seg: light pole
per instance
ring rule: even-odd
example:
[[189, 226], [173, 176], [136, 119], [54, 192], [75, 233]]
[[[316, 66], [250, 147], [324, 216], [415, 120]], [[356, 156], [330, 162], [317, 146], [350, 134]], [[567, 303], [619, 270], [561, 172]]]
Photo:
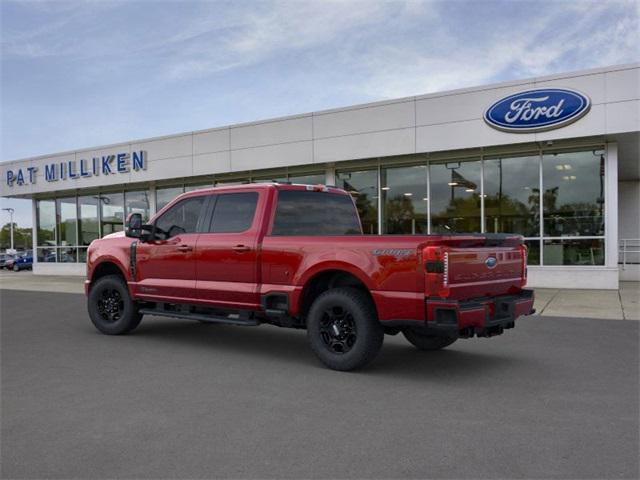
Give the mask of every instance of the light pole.
[[2, 210], [5, 210], [9, 212], [10, 216], [10, 241], [11, 249], [13, 252], [14, 248], [14, 239], [13, 220], [14, 208], [2, 208]]

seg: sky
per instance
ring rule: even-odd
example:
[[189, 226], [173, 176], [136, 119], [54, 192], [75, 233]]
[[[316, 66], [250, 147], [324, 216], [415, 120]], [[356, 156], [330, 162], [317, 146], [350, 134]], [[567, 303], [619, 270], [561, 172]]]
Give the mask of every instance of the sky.
[[[640, 1], [375, 1], [89, 1], [1, 1], [0, 161], [206, 128], [368, 102], [640, 60]], [[14, 207], [19, 225], [31, 226], [30, 201], [2, 199], [2, 207]], [[0, 210], [0, 225], [8, 222], [8, 213]]]

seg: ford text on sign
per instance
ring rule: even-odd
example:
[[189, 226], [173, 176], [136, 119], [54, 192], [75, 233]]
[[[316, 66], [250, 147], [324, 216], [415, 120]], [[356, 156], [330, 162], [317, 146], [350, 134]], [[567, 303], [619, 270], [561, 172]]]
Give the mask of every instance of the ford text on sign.
[[499, 100], [486, 110], [484, 117], [485, 121], [492, 127], [503, 131], [528, 133], [558, 128], [577, 120], [587, 113], [590, 107], [590, 99], [585, 95], [575, 90], [563, 89], [536, 89], [518, 93]]

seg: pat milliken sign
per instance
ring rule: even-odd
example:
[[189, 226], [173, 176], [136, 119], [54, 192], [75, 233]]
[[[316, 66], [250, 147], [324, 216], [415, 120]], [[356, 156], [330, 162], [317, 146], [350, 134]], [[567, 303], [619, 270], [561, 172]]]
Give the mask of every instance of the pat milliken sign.
[[43, 171], [41, 174], [47, 182], [74, 180], [98, 176], [108, 176], [128, 173], [134, 171], [146, 170], [147, 164], [147, 153], [143, 150], [127, 153], [119, 153], [86, 159], [74, 160], [44, 164], [39, 167], [33, 166], [7, 170], [5, 174], [5, 181], [9, 187], [35, 184], [38, 177], [38, 172], [42, 167]]
[[545, 88], [523, 91], [498, 100], [485, 111], [484, 120], [491, 127], [502, 131], [514, 133], [530, 133], [560, 128], [578, 120], [589, 111], [591, 104], [589, 97], [582, 93], [572, 89]]

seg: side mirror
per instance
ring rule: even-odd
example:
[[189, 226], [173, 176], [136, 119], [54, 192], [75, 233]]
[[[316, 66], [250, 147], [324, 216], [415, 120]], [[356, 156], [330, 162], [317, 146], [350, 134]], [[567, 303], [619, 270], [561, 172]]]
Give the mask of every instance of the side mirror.
[[133, 238], [141, 238], [143, 233], [142, 225], [143, 227], [142, 216], [140, 213], [132, 213], [127, 216], [125, 227], [125, 236]]

